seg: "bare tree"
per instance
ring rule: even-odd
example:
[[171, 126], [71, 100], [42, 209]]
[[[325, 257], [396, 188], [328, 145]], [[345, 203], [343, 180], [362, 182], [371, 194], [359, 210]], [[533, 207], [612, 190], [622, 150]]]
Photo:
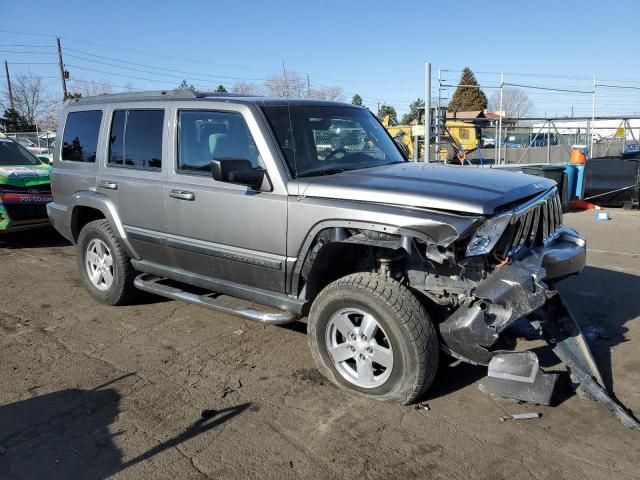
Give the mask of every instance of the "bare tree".
[[16, 75], [12, 83], [13, 97], [15, 108], [20, 115], [30, 124], [39, 124], [46, 117], [51, 116], [53, 110], [57, 109], [57, 102], [51, 98], [45, 88], [41, 78], [28, 74]]
[[231, 92], [235, 94], [250, 96], [257, 96], [262, 94], [261, 87], [253, 83], [243, 82], [239, 82], [232, 87]]
[[[533, 103], [522, 89], [511, 87], [503, 87], [503, 95], [502, 108], [504, 116], [511, 118], [522, 118], [532, 113], [535, 107]], [[496, 90], [491, 97], [489, 103], [489, 107], [491, 111], [496, 112], [500, 111], [500, 91]]]
[[341, 100], [342, 98], [343, 91], [342, 87], [338, 86], [315, 88], [309, 90], [308, 95], [309, 98], [321, 100]]
[[272, 75], [265, 79], [264, 86], [267, 93], [272, 96], [281, 97], [295, 97], [300, 98], [306, 96], [307, 85], [300, 75], [295, 72], [284, 70], [281, 73]]
[[83, 97], [100, 95], [113, 93], [113, 88], [109, 81], [102, 81], [102, 82], [82, 80], [74, 80], [72, 86], [71, 90], [75, 93], [80, 93]]

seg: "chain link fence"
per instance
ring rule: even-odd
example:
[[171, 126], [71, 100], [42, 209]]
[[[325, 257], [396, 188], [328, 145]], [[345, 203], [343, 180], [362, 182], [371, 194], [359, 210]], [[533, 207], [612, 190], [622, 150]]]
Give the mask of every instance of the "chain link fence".
[[[582, 119], [548, 119], [539, 121], [510, 119], [504, 122], [500, 133], [497, 122], [446, 122], [438, 134], [431, 138], [431, 159], [448, 163], [462, 163], [485, 164], [501, 163], [518, 164], [547, 163], [563, 163], [569, 160], [574, 147], [590, 152], [592, 158], [620, 155], [624, 152], [636, 151], [640, 150], [640, 118], [636, 119]], [[422, 148], [419, 157], [423, 158]]]
[[55, 142], [55, 135], [51, 133], [27, 132], [7, 132], [3, 134], [16, 141], [36, 156], [52, 156]]

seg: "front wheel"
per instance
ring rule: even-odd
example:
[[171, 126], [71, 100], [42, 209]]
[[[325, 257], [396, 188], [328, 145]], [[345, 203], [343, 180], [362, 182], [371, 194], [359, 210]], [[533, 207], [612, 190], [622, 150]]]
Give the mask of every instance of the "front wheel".
[[411, 403], [430, 387], [437, 371], [439, 358], [438, 339], [435, 329], [426, 311], [417, 298], [404, 286], [392, 279], [371, 273], [357, 273], [339, 279], [325, 288], [314, 301], [309, 315], [308, 329], [311, 352], [318, 370], [336, 385], [377, 400], [397, 401], [404, 404]]

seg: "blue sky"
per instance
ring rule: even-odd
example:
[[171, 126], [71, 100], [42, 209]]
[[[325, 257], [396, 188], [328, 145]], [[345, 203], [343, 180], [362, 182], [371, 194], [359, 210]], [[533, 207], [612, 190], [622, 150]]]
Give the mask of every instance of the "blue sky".
[[[590, 91], [594, 74], [601, 83], [640, 87], [640, 68], [637, 64], [637, 21], [640, 5], [635, 1], [619, 0], [613, 4], [586, 1], [486, 2], [459, 0], [455, 2], [412, 1], [258, 1], [196, 2], [107, 1], [23, 2], [2, 0], [0, 23], [0, 59], [8, 60], [13, 74], [29, 71], [36, 76], [55, 77], [58, 73], [52, 48], [55, 38], [46, 35], [61, 35], [67, 68], [76, 79], [110, 82], [117, 86], [132, 85], [135, 89], [168, 88], [178, 84], [183, 76], [201, 86], [229, 85], [244, 80], [260, 84], [264, 77], [281, 69], [283, 60], [289, 69], [310, 77], [312, 85], [340, 85], [347, 99], [358, 92], [372, 109], [381, 101], [395, 106], [402, 114], [411, 100], [423, 96], [424, 61], [432, 61], [435, 78], [439, 69], [444, 69], [443, 78], [450, 83], [456, 83], [460, 68], [469, 65], [483, 85], [497, 85], [501, 70], [509, 83]], [[570, 114], [572, 104], [576, 115], [591, 114], [591, 95], [529, 89], [525, 90], [534, 102], [536, 115]], [[640, 112], [640, 90], [603, 88], [598, 90], [598, 114]], [[200, 76], [148, 69], [147, 65], [196, 73]], [[46, 78], [52, 91], [60, 91], [59, 80]], [[7, 31], [42, 34], [38, 36], [11, 33]], [[452, 89], [443, 89], [443, 97], [451, 95]], [[488, 96], [495, 90], [485, 89]]]

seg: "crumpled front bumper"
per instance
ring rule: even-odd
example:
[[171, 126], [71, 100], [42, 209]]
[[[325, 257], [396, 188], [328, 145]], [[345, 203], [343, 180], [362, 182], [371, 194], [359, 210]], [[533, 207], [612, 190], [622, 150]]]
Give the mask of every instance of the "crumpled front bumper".
[[542, 339], [546, 340], [571, 373], [576, 386], [588, 392], [589, 396], [603, 403], [614, 415], [631, 428], [639, 428], [640, 424], [606, 392], [600, 373], [578, 324], [562, 301], [558, 292], [548, 286], [558, 280], [581, 271], [586, 263], [586, 240], [573, 230], [563, 227], [555, 239], [545, 247], [531, 250], [523, 257], [494, 271], [476, 287], [472, 295], [452, 315], [439, 325], [444, 350], [461, 360], [489, 367], [489, 375], [481, 385], [481, 389], [488, 393], [536, 403], [550, 404], [558, 374], [548, 374], [540, 370], [535, 352], [513, 352], [498, 349], [500, 335], [519, 318], [528, 317]]
[[455, 356], [472, 363], [488, 365], [493, 355], [490, 349], [497, 341], [501, 333], [515, 321], [530, 314], [545, 305], [551, 291], [547, 284], [573, 274], [579, 273], [584, 267], [586, 260], [586, 240], [576, 232], [563, 226], [555, 240], [544, 248], [533, 249], [520, 259], [497, 269], [476, 286], [472, 296], [439, 326], [446, 347]]

